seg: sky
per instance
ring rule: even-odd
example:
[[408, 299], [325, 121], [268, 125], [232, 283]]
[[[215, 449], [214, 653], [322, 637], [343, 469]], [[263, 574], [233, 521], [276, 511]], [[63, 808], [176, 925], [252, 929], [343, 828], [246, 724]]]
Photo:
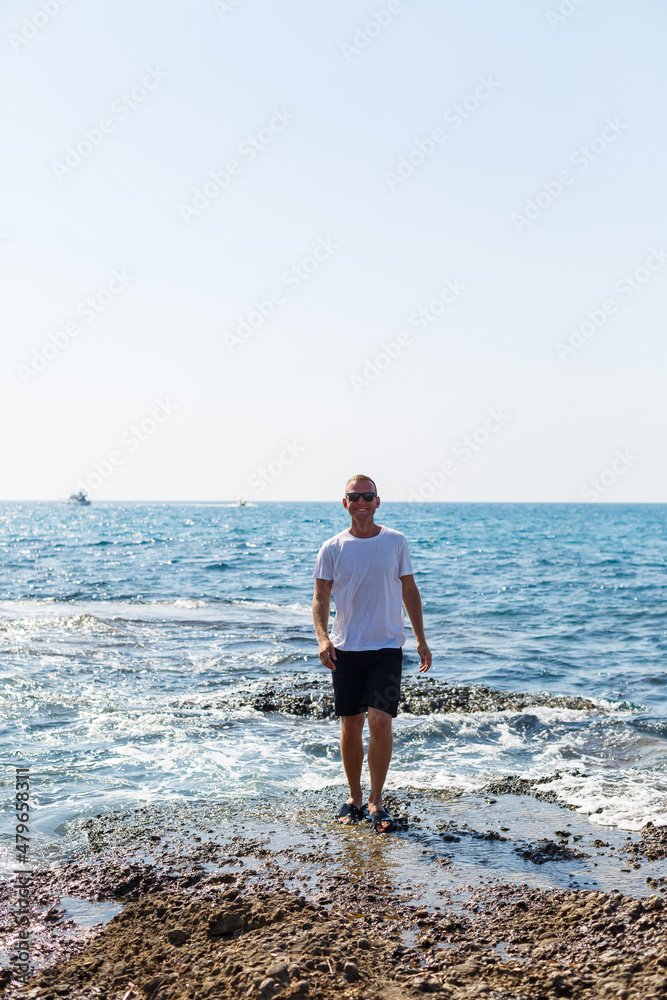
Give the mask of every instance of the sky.
[[0, 453], [0, 499], [56, 500], [82, 487], [92, 500], [338, 500], [347, 477], [360, 471], [374, 477], [384, 501], [665, 502], [667, 224], [664, 185], [667, 9], [657, 0], [465, 0], [339, 0], [335, 5], [303, 0], [95, 0], [6, 0], [0, 19], [4, 152], [0, 232], [0, 411], [4, 428]]

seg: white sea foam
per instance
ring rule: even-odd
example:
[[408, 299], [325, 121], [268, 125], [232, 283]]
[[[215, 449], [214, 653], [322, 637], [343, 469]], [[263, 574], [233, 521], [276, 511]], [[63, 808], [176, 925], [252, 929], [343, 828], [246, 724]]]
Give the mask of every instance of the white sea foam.
[[[569, 772], [539, 785], [536, 789], [540, 794], [554, 792], [558, 802], [589, 818], [591, 824], [606, 827], [617, 827], [624, 830], [637, 831], [649, 822], [659, 825], [667, 825], [667, 778], [663, 781], [654, 773], [618, 774], [611, 778], [608, 773], [600, 771], [583, 776]], [[424, 769], [415, 769], [392, 766], [387, 783], [387, 789], [412, 788], [424, 791], [444, 790], [462, 794], [482, 792], [492, 774], [474, 775], [444, 768], [429, 772]], [[527, 772], [518, 776], [525, 778], [536, 777]]]
[[[20, 669], [2, 670], [9, 696], [4, 699], [22, 752], [35, 753], [45, 780], [51, 775], [54, 816], [81, 809], [77, 802], [97, 801], [101, 789], [110, 803], [192, 796], [240, 796], [287, 789], [302, 791], [345, 786], [338, 752], [338, 721], [263, 715], [251, 708], [225, 707], [225, 695], [247, 677], [246, 688], [253, 689], [305, 655], [303, 645], [286, 643], [280, 625], [310, 622], [307, 605], [238, 600], [233, 602], [180, 599], [150, 602], [3, 602], [0, 606], [0, 640], [21, 655]], [[667, 780], [663, 738], [629, 724], [639, 710], [627, 703], [599, 700], [585, 710], [530, 705], [521, 710], [398, 716], [394, 754], [387, 788], [446, 789], [463, 794], [479, 792], [493, 776], [513, 774], [528, 778], [552, 777], [540, 790], [552, 790], [562, 803], [590, 816], [590, 823], [638, 829], [646, 822], [667, 823]], [[178, 622], [197, 621], [197, 644]], [[209, 621], [226, 626], [210, 635], [198, 625]]]
[[5, 600], [0, 602], [0, 617], [21, 618], [41, 614], [50, 615], [66, 609], [74, 614], [83, 612], [92, 614], [97, 613], [101, 617], [108, 618], [110, 611], [116, 613], [120, 610], [131, 609], [136, 612], [143, 608], [159, 607], [194, 608], [215, 608], [221, 610], [229, 606], [244, 607], [254, 610], [283, 610], [298, 611], [310, 613], [310, 605], [297, 602], [281, 603], [246, 599], [206, 600], [182, 598], [120, 601], [114, 600], [77, 602], [48, 597], [37, 599]]
[[648, 821], [658, 825], [667, 825], [667, 773], [643, 771], [638, 769], [621, 771], [599, 770], [593, 773], [581, 775], [568, 773], [540, 786], [540, 791], [553, 791], [563, 803], [575, 809], [580, 814], [589, 815], [590, 822], [602, 826], [614, 826], [628, 830], [640, 830]]
[[[90, 698], [89, 706], [67, 730], [47, 729], [40, 735], [39, 752], [54, 780], [66, 774], [75, 787], [79, 770], [88, 784], [151, 799], [196, 794], [207, 796], [254, 794], [291, 787], [300, 792], [345, 785], [337, 747], [338, 727], [337, 721], [267, 717], [254, 710], [193, 709], [185, 713], [161, 701], [125, 708], [121, 697], [114, 705]], [[667, 772], [664, 765], [618, 769], [607, 767], [608, 745], [600, 734], [574, 764], [568, 755], [579, 740], [582, 749], [591, 738], [585, 726], [580, 732], [541, 733], [539, 740], [521, 740], [505, 713], [485, 713], [484, 719], [443, 716], [408, 720], [399, 726], [387, 787], [453, 791], [462, 794], [481, 792], [491, 778], [511, 773], [526, 778], [551, 777], [538, 787], [540, 792], [553, 791], [561, 803], [589, 815], [590, 823], [636, 830], [648, 822], [667, 823]], [[69, 772], [70, 747], [76, 747], [76, 772]], [[438, 722], [448, 725], [448, 738], [438, 738]], [[62, 792], [72, 791], [65, 782]]]
[[312, 791], [319, 791], [328, 788], [337, 787], [344, 783], [344, 772], [342, 767], [330, 767], [327, 770], [327, 774], [322, 774], [321, 771], [310, 771], [303, 774], [297, 781], [295, 786], [297, 790], [301, 792]]
[[250, 608], [254, 610], [261, 610], [265, 609], [274, 610], [290, 610], [299, 611], [310, 614], [311, 610], [311, 606], [298, 603], [294, 603], [282, 604], [248, 600], [233, 600], [228, 603], [237, 606], [241, 606]]

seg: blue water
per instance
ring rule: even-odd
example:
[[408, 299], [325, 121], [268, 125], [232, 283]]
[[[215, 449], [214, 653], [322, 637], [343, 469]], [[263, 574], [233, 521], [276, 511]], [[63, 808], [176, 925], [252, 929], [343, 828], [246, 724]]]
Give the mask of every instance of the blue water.
[[[341, 505], [330, 503], [270, 503], [254, 505], [95, 503], [89, 508], [45, 503], [0, 503], [0, 736], [5, 764], [28, 762], [35, 771], [38, 849], [46, 850], [72, 817], [159, 798], [249, 795], [343, 784], [335, 722], [265, 716], [226, 704], [227, 692], [297, 671], [322, 676], [310, 615], [313, 561], [320, 543], [350, 523]], [[552, 775], [559, 796], [599, 824], [637, 829], [648, 820], [667, 823], [667, 588], [667, 505], [513, 504], [384, 504], [376, 519], [406, 534], [424, 604], [427, 639], [434, 655], [433, 676], [453, 682], [477, 682], [508, 690], [584, 695], [597, 701], [599, 711], [528, 709], [524, 711], [399, 718], [389, 786], [475, 790], [495, 774]], [[406, 674], [417, 673], [414, 639], [409, 629], [404, 661]]]

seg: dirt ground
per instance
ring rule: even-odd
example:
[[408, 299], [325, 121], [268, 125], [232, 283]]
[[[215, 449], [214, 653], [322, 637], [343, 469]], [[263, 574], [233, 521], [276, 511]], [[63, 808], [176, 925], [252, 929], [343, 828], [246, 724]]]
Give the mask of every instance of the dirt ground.
[[184, 1000], [188, 998], [374, 998], [391, 1000], [435, 993], [454, 998], [586, 998], [617, 997], [641, 1000], [667, 996], [667, 915], [660, 895], [637, 900], [617, 893], [546, 891], [505, 886], [471, 897], [465, 913], [401, 907], [382, 897], [382, 885], [370, 885], [362, 897], [356, 894], [352, 908], [346, 886], [340, 885], [338, 902], [326, 907], [310, 902], [297, 893], [245, 885], [242, 874], [233, 883], [154, 893], [130, 903], [76, 954], [40, 972], [27, 987], [11, 993], [16, 997], [127, 1000]]

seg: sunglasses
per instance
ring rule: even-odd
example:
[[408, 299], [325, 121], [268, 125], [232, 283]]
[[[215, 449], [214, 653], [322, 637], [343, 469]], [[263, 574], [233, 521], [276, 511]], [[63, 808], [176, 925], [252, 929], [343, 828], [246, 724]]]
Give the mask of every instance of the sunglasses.
[[348, 501], [353, 502], [357, 502], [362, 496], [365, 502], [371, 502], [375, 498], [377, 494], [373, 492], [367, 492], [361, 493], [355, 492], [351, 492], [346, 494]]

